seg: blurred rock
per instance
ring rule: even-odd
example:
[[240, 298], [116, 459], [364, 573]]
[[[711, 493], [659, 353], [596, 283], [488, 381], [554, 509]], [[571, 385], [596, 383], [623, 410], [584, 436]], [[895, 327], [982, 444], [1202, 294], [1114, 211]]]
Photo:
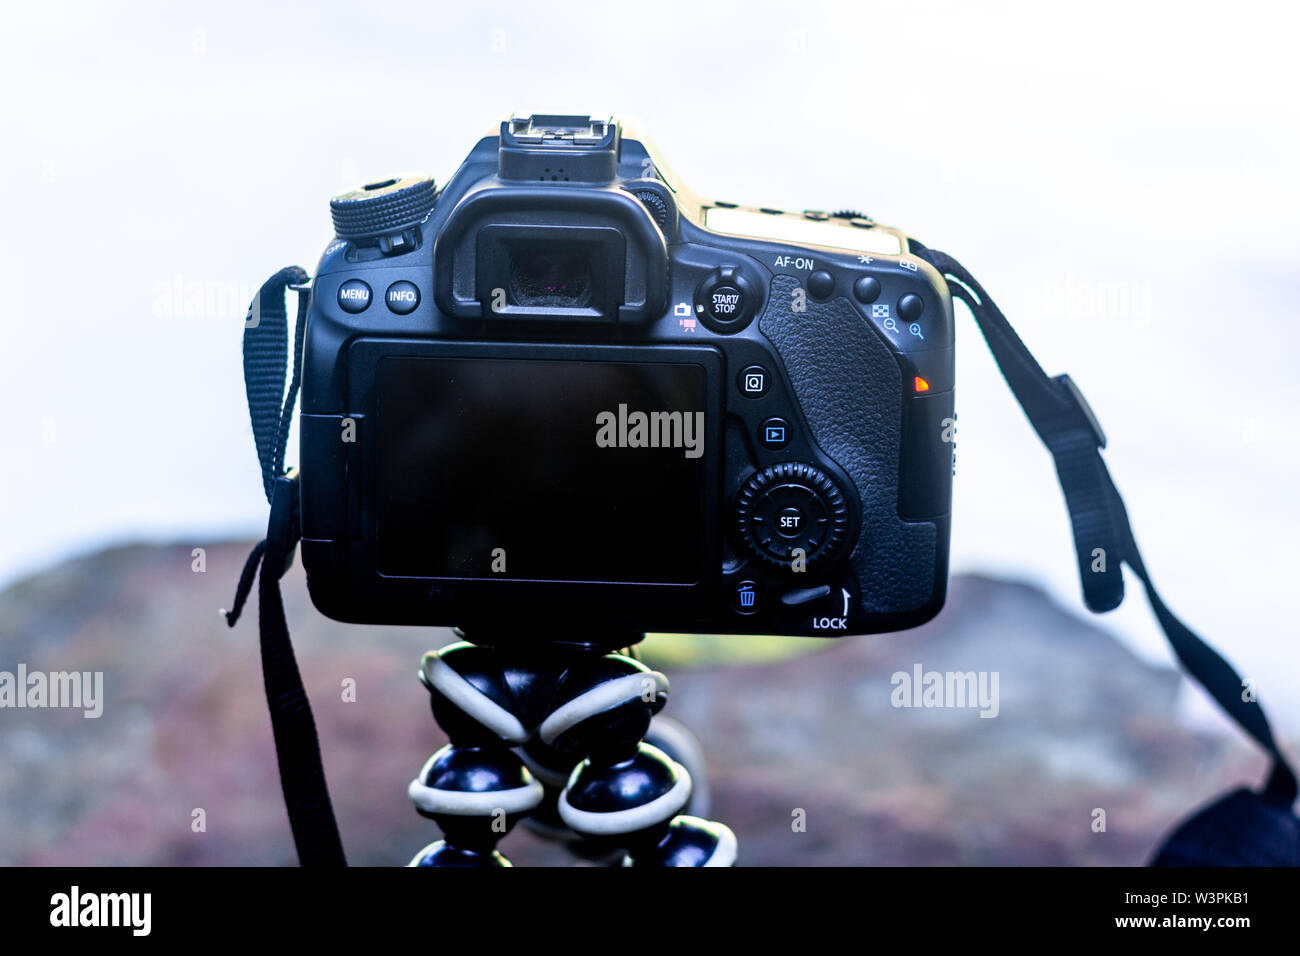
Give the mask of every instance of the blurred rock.
[[[957, 577], [939, 619], [907, 633], [833, 641], [762, 642], [762, 661], [722, 664], [718, 656], [745, 659], [746, 638], [652, 637], [641, 651], [648, 663], [671, 660], [669, 712], [696, 732], [709, 760], [714, 816], [739, 835], [742, 863], [753, 865], [940, 864], [1142, 864], [1178, 817], [1232, 785], [1261, 778], [1266, 762], [1242, 739], [1193, 733], [1176, 722], [1177, 673], [1142, 663], [1096, 625], [1058, 607], [1033, 587], [981, 577]], [[296, 861], [279, 788], [258, 659], [255, 596], [238, 628], [228, 629], [217, 610], [229, 605], [248, 544], [206, 545], [206, 571], [192, 571], [191, 545], [125, 547], [78, 559], [15, 584], [0, 596], [0, 669], [104, 671], [104, 716], [87, 720], [79, 710], [0, 709], [0, 864], [289, 864]], [[444, 743], [415, 674], [421, 653], [453, 640], [445, 629], [353, 627], [324, 619], [310, 604], [299, 564], [284, 581], [290, 630], [315, 712], [336, 810], [351, 863], [401, 865], [437, 836], [436, 826], [413, 813], [404, 791], [425, 758]], [[975, 708], [895, 708], [891, 674], [925, 670], [998, 673], [998, 716], [982, 719]], [[568, 863], [567, 853], [519, 829], [501, 847], [516, 864]], [[693, 647], [707, 648], [711, 664], [688, 667]], [[1091, 830], [1097, 807], [1106, 811], [1106, 833]], [[356, 682], [356, 702], [342, 699], [348, 678]], [[207, 829], [191, 829], [200, 808]], [[772, 661], [774, 646], [791, 652]]]

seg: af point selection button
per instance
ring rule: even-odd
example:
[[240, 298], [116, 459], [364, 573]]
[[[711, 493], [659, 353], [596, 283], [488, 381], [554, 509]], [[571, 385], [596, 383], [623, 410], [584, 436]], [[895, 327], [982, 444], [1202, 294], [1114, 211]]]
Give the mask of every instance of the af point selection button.
[[339, 288], [337, 298], [339, 306], [345, 311], [352, 314], [357, 314], [367, 309], [371, 302], [372, 294], [370, 286], [360, 279], [351, 279], [344, 282]]
[[752, 316], [758, 296], [754, 286], [736, 266], [723, 266], [713, 271], [696, 290], [695, 311], [698, 318], [711, 330], [727, 334], [737, 332], [744, 328]]
[[396, 314], [403, 315], [409, 314], [419, 306], [420, 296], [418, 287], [410, 281], [401, 280], [391, 284], [388, 288], [385, 296], [385, 300], [390, 310]]

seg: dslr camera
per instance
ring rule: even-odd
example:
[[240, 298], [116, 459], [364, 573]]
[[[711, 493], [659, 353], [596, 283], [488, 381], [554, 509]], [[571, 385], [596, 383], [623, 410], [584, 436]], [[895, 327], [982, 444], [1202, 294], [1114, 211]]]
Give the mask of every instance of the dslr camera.
[[455, 626], [496, 641], [564, 641], [652, 631], [833, 636], [896, 630], [921, 624], [940, 611], [946, 591], [953, 454], [953, 307], [946, 282], [901, 233], [857, 213], [748, 208], [695, 196], [674, 177], [646, 137], [612, 119], [537, 114], [511, 117], [475, 146], [448, 183], [410, 174], [361, 186], [330, 201], [335, 231], [312, 280], [301, 372], [301, 552], [312, 600], [321, 612], [345, 622]]

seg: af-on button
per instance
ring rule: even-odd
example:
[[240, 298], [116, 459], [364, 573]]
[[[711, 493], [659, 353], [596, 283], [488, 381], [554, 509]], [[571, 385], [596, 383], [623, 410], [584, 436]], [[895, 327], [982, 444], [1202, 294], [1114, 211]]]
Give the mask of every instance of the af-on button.
[[814, 298], [821, 301], [828, 299], [835, 290], [835, 280], [831, 273], [823, 270], [819, 270], [812, 273], [808, 278], [806, 284], [808, 293]]

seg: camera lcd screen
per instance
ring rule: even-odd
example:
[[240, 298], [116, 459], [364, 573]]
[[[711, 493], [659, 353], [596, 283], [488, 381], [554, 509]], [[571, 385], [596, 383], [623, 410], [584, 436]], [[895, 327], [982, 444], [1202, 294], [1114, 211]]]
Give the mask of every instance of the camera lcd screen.
[[694, 584], [702, 577], [704, 482], [715, 436], [706, 435], [706, 370], [698, 364], [391, 356], [381, 361], [376, 385], [377, 463], [375, 507], [379, 571], [397, 576], [668, 584]]

